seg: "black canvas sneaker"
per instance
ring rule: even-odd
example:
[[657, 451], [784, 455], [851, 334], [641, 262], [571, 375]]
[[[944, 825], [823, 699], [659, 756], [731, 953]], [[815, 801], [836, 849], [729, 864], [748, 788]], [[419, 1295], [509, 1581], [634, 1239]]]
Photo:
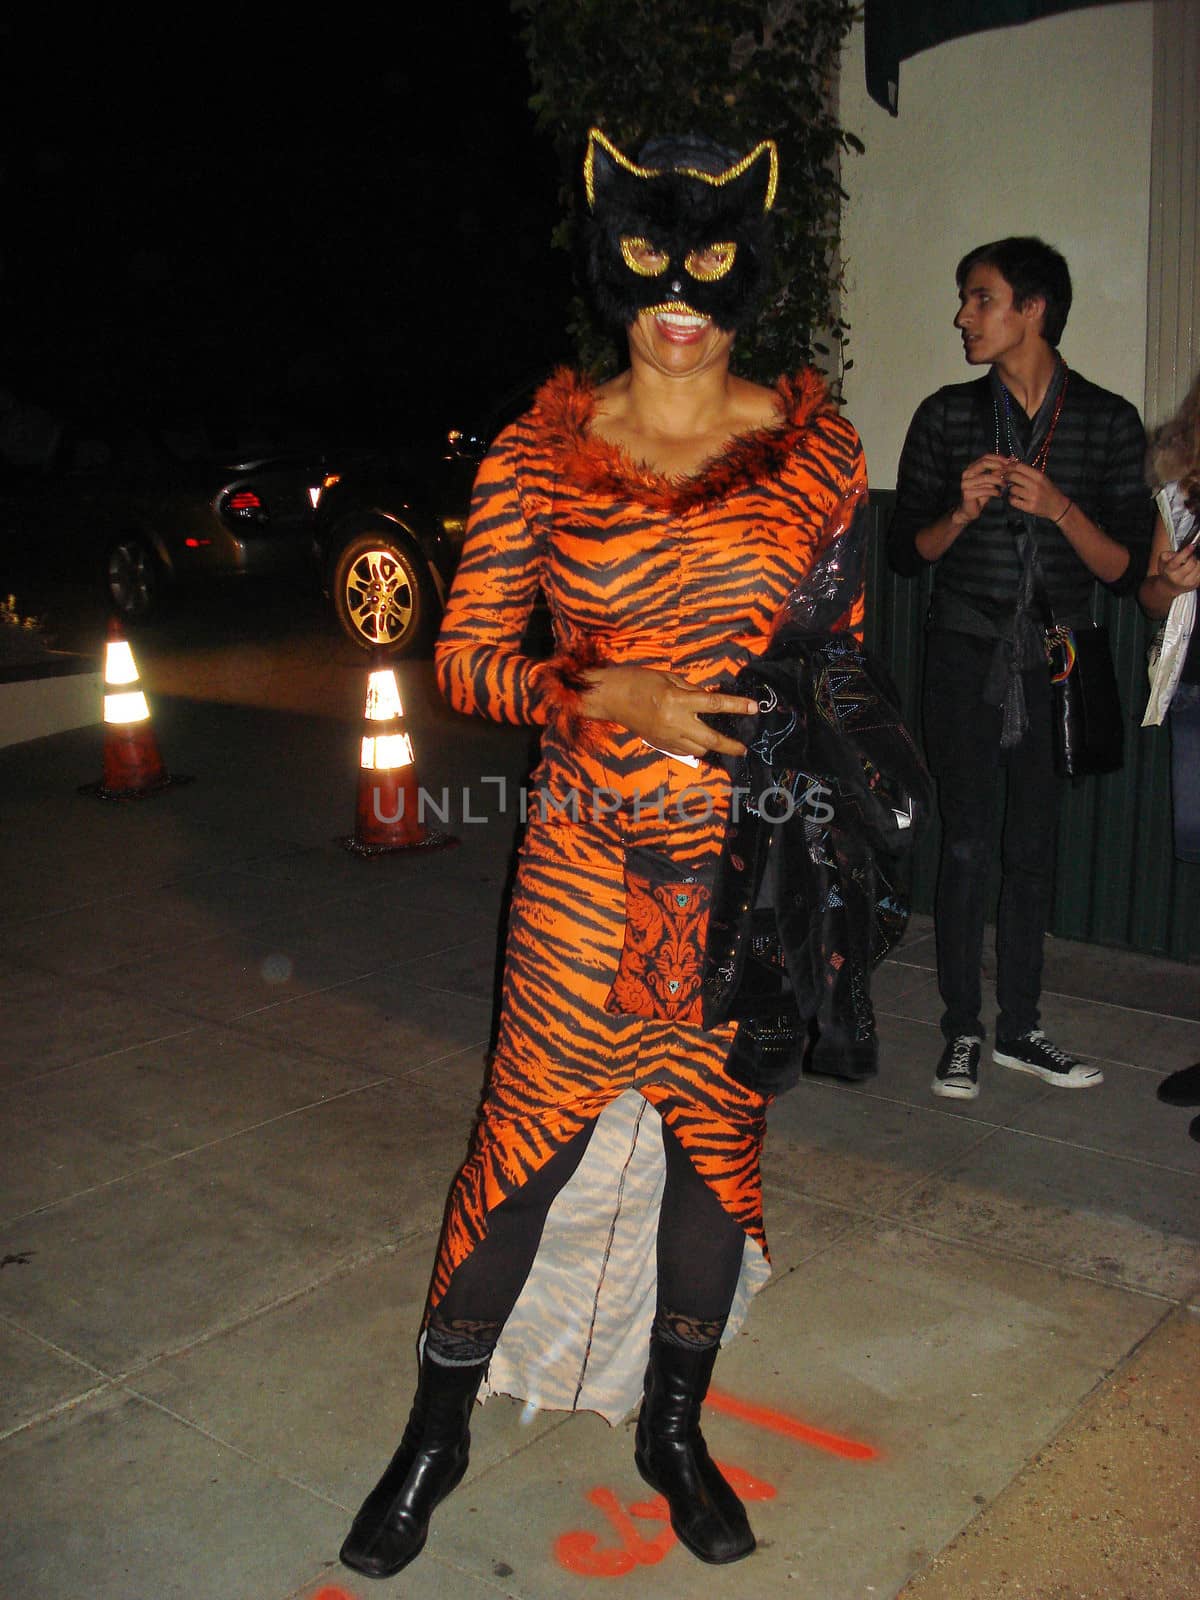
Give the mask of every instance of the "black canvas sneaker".
[[1055, 1086], [1072, 1089], [1084, 1089], [1100, 1085], [1104, 1081], [1100, 1068], [1079, 1062], [1052, 1043], [1040, 1029], [1033, 1029], [1012, 1040], [997, 1040], [993, 1052], [993, 1061], [1037, 1076]]
[[942, 1097], [960, 1099], [975, 1099], [979, 1094], [978, 1075], [982, 1041], [978, 1036], [961, 1035], [948, 1040], [937, 1066], [932, 1086], [933, 1092]]

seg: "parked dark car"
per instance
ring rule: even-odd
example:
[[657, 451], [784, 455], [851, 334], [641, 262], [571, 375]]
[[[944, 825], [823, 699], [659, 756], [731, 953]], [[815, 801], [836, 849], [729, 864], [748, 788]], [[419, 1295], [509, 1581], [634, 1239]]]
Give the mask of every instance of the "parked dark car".
[[[425, 447], [404, 447], [335, 461], [325, 479], [317, 510], [315, 536], [326, 591], [345, 635], [365, 649], [381, 648], [396, 656], [412, 655], [432, 639], [461, 554], [475, 473], [490, 443], [505, 425], [527, 408], [537, 383], [532, 379], [511, 390], [481, 421], [469, 427], [454, 427]], [[530, 641], [548, 634], [544, 613], [535, 619]]]
[[429, 641], [457, 566], [463, 543], [473, 480], [486, 445], [481, 438], [451, 430], [440, 449], [383, 451], [338, 460], [324, 478], [315, 520], [314, 536], [326, 590], [339, 624], [348, 637], [366, 650], [381, 647], [397, 657], [411, 654]]
[[42, 413], [27, 426], [0, 430], [0, 587], [18, 571], [40, 579], [43, 588], [100, 591], [114, 612], [132, 622], [160, 613], [174, 594], [207, 581], [243, 577], [317, 577], [344, 632], [358, 646], [400, 656], [413, 654], [431, 641], [461, 554], [475, 473], [495, 433], [529, 403], [531, 383], [511, 392], [481, 423], [386, 449], [343, 447], [314, 439], [303, 448], [281, 448], [278, 440], [295, 437], [293, 431], [227, 423], [59, 422]]
[[210, 579], [312, 572], [314, 511], [324, 466], [318, 448], [282, 451], [261, 428], [182, 424], [58, 422], [41, 412], [38, 428], [10, 429], [7, 441], [0, 437], [0, 564], [4, 573], [68, 587], [99, 587], [114, 612], [132, 622], [158, 612], [172, 592]]

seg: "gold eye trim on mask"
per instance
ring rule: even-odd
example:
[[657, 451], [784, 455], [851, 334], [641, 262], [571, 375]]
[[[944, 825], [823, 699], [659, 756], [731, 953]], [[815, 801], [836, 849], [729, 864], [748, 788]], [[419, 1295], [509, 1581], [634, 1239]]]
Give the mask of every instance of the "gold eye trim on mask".
[[645, 277], [657, 277], [665, 273], [669, 265], [669, 257], [644, 237], [636, 236], [622, 236], [620, 240], [620, 249], [626, 266], [637, 275]]
[[687, 272], [695, 279], [701, 282], [714, 282], [727, 275], [733, 266], [736, 254], [736, 242], [726, 241], [707, 245], [700, 249], [689, 252], [684, 263]]

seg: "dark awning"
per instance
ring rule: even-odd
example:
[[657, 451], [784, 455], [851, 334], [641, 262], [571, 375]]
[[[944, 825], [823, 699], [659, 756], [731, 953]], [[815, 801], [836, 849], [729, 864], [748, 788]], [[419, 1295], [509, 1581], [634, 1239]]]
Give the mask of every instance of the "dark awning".
[[865, 0], [865, 44], [867, 89], [872, 99], [896, 116], [898, 112], [899, 62], [945, 41], [981, 31], [1039, 19], [1044, 16], [1104, 3], [1110, 0]]

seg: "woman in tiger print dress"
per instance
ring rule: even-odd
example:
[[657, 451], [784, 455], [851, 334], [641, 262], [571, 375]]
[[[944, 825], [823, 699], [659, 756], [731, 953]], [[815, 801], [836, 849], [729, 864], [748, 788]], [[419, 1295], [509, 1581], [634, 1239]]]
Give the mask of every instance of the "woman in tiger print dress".
[[[707, 1454], [698, 1419], [720, 1338], [732, 1334], [768, 1273], [759, 1170], [767, 1101], [723, 1074], [734, 1027], [703, 1030], [696, 1002], [704, 930], [677, 915], [655, 989], [616, 982], [648, 925], [629, 915], [628, 863], [664, 857], [698, 874], [719, 855], [730, 798], [719, 756], [743, 752], [702, 720], [705, 712], [755, 712], [754, 703], [720, 689], [765, 643], [774, 614], [814, 561], [836, 508], [866, 481], [859, 441], [810, 370], [767, 391], [729, 372], [733, 332], [752, 306], [764, 263], [763, 219], [775, 192], [775, 147], [767, 140], [739, 162], [706, 141], [658, 141], [631, 162], [594, 129], [585, 170], [593, 215], [592, 284], [629, 333], [630, 369], [599, 388], [564, 371], [546, 385], [529, 413], [499, 436], [478, 474], [466, 545], [436, 650], [439, 684], [455, 709], [543, 728], [510, 916], [497, 1047], [470, 1150], [451, 1192], [430, 1290], [417, 1395], [400, 1449], [353, 1524], [341, 1558], [371, 1577], [394, 1574], [422, 1548], [431, 1511], [466, 1471], [469, 1415], [481, 1382], [544, 1407], [590, 1407], [617, 1421], [643, 1396], [634, 1460], [644, 1478], [666, 1496], [679, 1539], [704, 1561], [734, 1561], [755, 1547], [743, 1507]], [[552, 613], [558, 652], [547, 662], [522, 655], [520, 643], [539, 584]], [[652, 897], [642, 907], [653, 924], [664, 904]]]

